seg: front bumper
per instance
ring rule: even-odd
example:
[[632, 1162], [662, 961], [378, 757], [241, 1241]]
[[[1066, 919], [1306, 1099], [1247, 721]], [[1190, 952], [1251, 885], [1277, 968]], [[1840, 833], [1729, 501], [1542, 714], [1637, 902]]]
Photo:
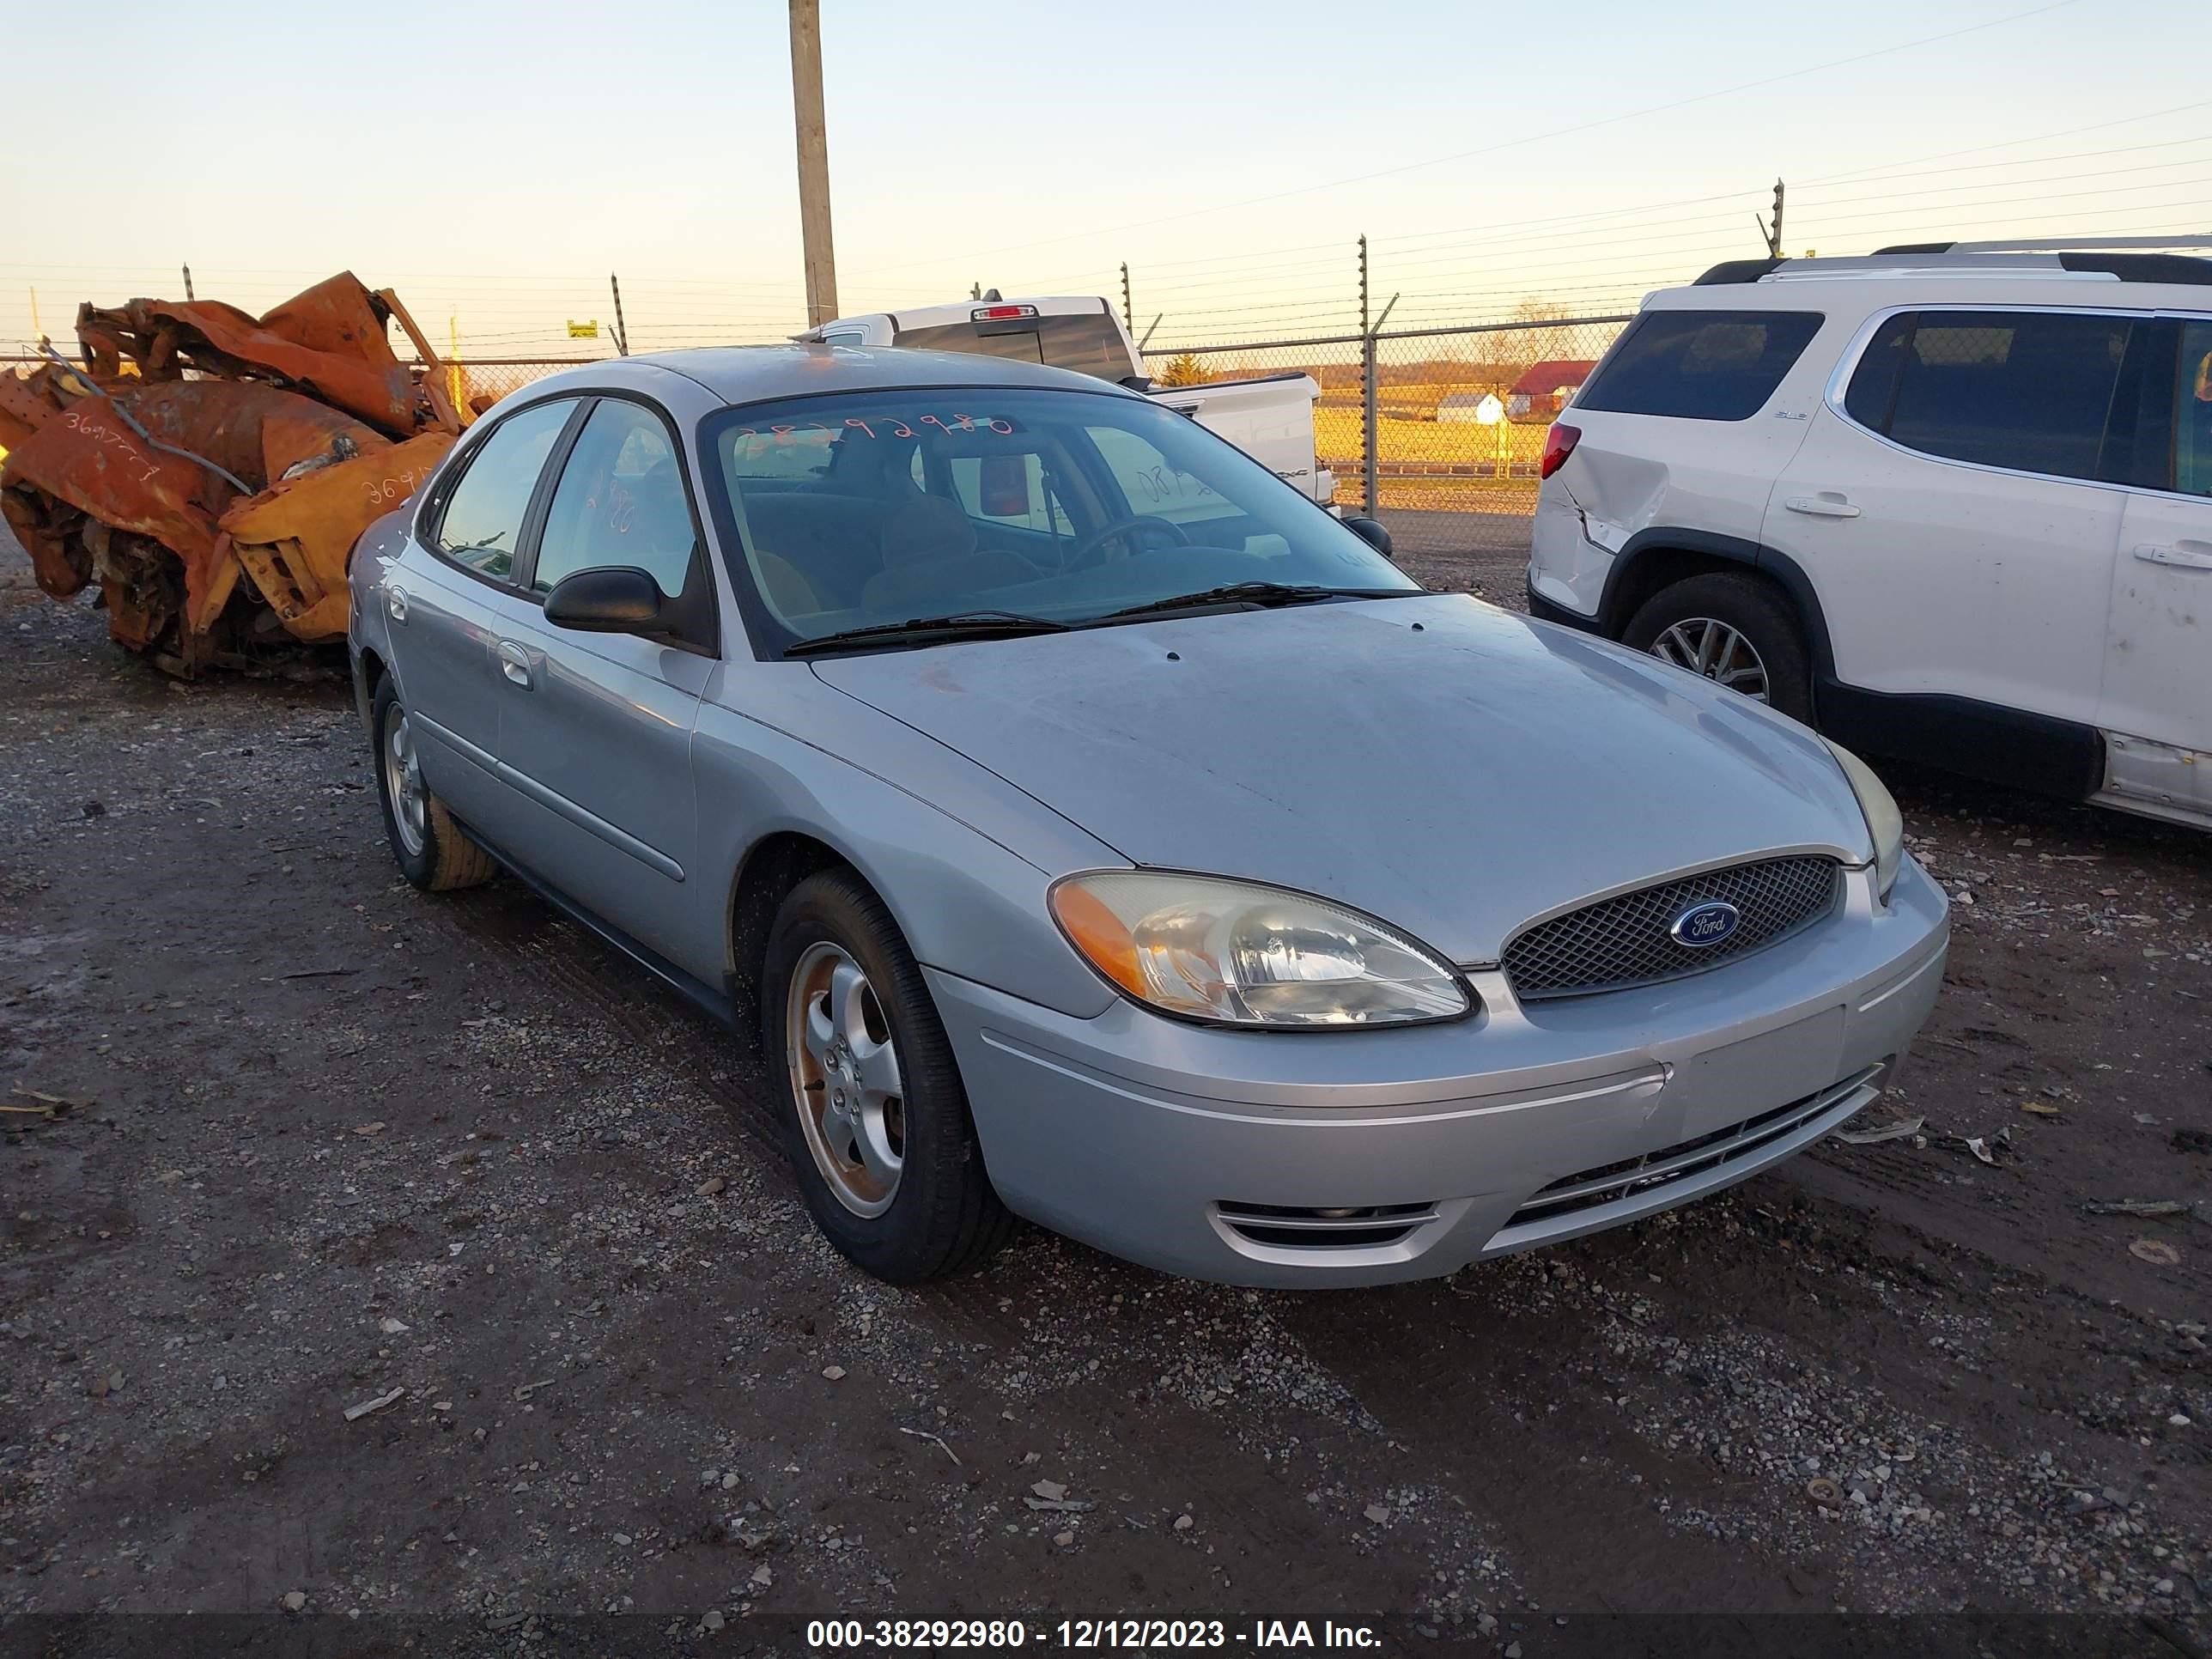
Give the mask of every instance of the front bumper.
[[1865, 872], [1848, 875], [1844, 906], [1826, 924], [1704, 974], [1660, 986], [1519, 1006], [1498, 973], [1473, 973], [1484, 1012], [1455, 1024], [1371, 1032], [1277, 1033], [1212, 1030], [1158, 1018], [1121, 1000], [1093, 1020], [1069, 1018], [971, 981], [929, 969], [931, 987], [957, 1055], [990, 1176], [1010, 1208], [1042, 1224], [1140, 1263], [1188, 1276], [1252, 1285], [1352, 1285], [1443, 1275], [1473, 1260], [1553, 1243], [1632, 1220], [1735, 1182], [1812, 1143], [1872, 1101], [1892, 1078], [1939, 990], [1948, 937], [1942, 890], [1908, 859], [1888, 907], [1877, 910]]

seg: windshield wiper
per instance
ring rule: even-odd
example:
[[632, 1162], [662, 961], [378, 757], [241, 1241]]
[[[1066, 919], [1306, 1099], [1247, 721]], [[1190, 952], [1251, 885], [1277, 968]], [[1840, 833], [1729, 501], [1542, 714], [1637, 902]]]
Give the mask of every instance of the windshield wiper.
[[786, 648], [783, 656], [796, 657], [833, 650], [854, 644], [917, 642], [1016, 636], [1069, 630], [1068, 623], [1006, 611], [981, 610], [859, 627], [797, 641]]
[[1189, 593], [1166, 597], [1111, 611], [1097, 620], [1109, 622], [1164, 612], [1238, 603], [1266, 606], [1297, 605], [1338, 598], [1361, 599], [1389, 598], [1422, 592], [1422, 588], [1352, 588], [1316, 584], [1291, 584], [1264, 580], [1249, 580], [1227, 584]]

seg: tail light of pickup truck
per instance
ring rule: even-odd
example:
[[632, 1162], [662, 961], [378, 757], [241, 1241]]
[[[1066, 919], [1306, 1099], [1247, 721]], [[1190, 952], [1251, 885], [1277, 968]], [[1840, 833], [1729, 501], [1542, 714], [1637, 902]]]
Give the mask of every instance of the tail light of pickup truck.
[[1580, 428], [1562, 422], [1553, 422], [1549, 428], [1540, 465], [1540, 477], [1547, 479], [1560, 468], [1573, 452], [1582, 434]]

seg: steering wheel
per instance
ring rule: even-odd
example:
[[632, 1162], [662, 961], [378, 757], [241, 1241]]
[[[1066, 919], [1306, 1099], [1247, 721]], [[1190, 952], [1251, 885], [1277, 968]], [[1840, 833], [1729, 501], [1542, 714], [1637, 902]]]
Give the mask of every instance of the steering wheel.
[[1168, 532], [1176, 543], [1184, 546], [1193, 545], [1186, 532], [1172, 520], [1149, 514], [1133, 514], [1111, 523], [1084, 539], [1072, 552], [1065, 568], [1070, 573], [1088, 568], [1103, 560], [1098, 556], [1104, 544], [1117, 536], [1138, 531], [1155, 530]]

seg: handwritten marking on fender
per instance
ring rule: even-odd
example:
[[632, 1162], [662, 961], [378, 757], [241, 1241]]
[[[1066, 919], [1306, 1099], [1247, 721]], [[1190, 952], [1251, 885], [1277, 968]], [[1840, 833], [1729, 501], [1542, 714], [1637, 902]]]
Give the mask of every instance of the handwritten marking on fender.
[[89, 420], [76, 410], [71, 410], [63, 415], [64, 427], [80, 433], [97, 444], [117, 450], [139, 469], [137, 482], [143, 483], [152, 481], [159, 472], [158, 463], [142, 454], [124, 434], [104, 424]]
[[369, 505], [377, 506], [398, 502], [411, 495], [435, 469], [436, 462], [433, 461], [417, 465], [396, 475], [389, 475], [369, 484], [366, 489]]

